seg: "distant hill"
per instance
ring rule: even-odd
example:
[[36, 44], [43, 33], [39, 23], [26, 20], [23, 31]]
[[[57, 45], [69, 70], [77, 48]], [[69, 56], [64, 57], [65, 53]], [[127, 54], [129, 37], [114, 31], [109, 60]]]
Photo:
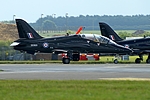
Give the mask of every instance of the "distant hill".
[[13, 41], [19, 38], [18, 35], [18, 33], [17, 28], [15, 24], [8, 24], [0, 23], [0, 41]]

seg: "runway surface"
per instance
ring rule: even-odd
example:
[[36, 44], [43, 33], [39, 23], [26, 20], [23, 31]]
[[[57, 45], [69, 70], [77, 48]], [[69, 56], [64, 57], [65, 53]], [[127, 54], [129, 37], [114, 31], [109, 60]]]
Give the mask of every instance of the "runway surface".
[[110, 79], [133, 79], [150, 79], [150, 65], [148, 64], [67, 64], [69, 65], [65, 64], [0, 64], [0, 70], [4, 70], [2, 71], [0, 71], [0, 79], [14, 79], [29, 80], [33, 79], [44, 80], [91, 80]]

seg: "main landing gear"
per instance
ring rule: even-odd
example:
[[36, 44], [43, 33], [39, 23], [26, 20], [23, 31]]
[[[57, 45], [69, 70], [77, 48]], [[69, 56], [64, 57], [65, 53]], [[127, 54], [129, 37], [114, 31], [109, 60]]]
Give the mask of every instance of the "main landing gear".
[[143, 54], [139, 54], [139, 58], [137, 58], [135, 59], [135, 63], [138, 63], [136, 64], [141, 63], [142, 60], [143, 62]]
[[[136, 58], [135, 63], [141, 63], [142, 60], [143, 62], [143, 55], [139, 55], [140, 58]], [[150, 63], [150, 52], [146, 61], [146, 63]]]
[[142, 58], [141, 60], [141, 58], [136, 58], [135, 61], [135, 63], [141, 63]]
[[65, 64], [69, 64], [71, 60], [75, 61], [79, 61], [80, 57], [80, 53], [79, 52], [73, 53], [72, 51], [68, 51], [67, 54], [67, 56], [62, 58], [62, 63]]
[[64, 58], [66, 57], [62, 58], [63, 65], [64, 64], [69, 64], [70, 62], [70, 58]]
[[150, 63], [150, 52], [146, 61], [146, 63]]

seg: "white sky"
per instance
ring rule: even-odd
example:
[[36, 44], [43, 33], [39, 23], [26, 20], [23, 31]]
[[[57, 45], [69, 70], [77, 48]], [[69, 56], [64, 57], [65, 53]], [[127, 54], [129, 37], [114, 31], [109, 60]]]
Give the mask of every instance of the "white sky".
[[13, 15], [17, 16], [14, 18], [22, 18], [29, 22], [35, 22], [39, 17], [40, 19], [41, 15], [42, 13], [44, 18], [46, 16], [49, 15], [56, 14], [56, 17], [61, 16], [65, 16], [66, 13], [68, 13], [68, 16], [91, 15], [137, 15], [141, 14], [146, 15], [150, 15], [150, 0], [1, 0], [0, 3], [0, 21], [9, 20], [13, 20]]

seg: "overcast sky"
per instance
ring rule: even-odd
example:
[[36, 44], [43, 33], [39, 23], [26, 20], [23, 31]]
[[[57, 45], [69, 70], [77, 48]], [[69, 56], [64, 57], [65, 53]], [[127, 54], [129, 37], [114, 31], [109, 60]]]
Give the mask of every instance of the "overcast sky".
[[22, 18], [29, 22], [34, 22], [39, 18], [41, 17], [41, 14], [43, 14], [43, 18], [44, 17], [48, 15], [56, 14], [55, 18], [56, 17], [61, 16], [65, 16], [66, 13], [68, 13], [68, 16], [91, 15], [137, 15], [141, 14], [146, 15], [150, 15], [150, 0], [1, 0], [0, 3], [0, 21], [8, 20], [12, 20], [13, 19], [13, 15], [15, 15], [15, 18]]

